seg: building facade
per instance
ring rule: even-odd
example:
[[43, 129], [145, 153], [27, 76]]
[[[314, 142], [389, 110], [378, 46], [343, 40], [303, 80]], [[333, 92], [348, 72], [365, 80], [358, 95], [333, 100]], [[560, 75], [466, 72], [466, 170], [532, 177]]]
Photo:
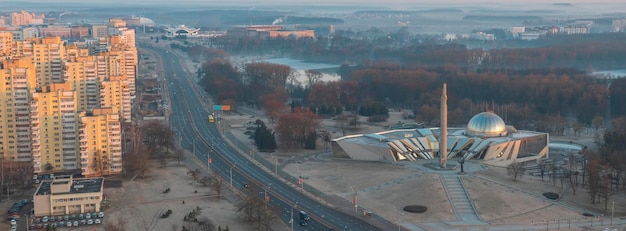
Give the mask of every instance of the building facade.
[[77, 214], [91, 212], [100, 212], [100, 208], [103, 197], [103, 190], [104, 178], [85, 178], [75, 179], [71, 176], [59, 176], [51, 180], [45, 180], [40, 183], [34, 195], [34, 214], [36, 217], [65, 215], [70, 214]]

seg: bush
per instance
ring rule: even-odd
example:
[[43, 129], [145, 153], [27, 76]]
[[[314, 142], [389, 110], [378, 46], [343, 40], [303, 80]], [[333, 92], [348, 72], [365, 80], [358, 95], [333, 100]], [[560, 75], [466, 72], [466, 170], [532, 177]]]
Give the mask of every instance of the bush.
[[172, 213], [172, 211], [173, 210], [169, 209], [166, 211], [167, 212], [163, 214], [162, 213], [161, 218], [165, 218], [169, 217]]
[[172, 190], [169, 188], [168, 188], [163, 191], [164, 195], [166, 193], [168, 193]]
[[549, 199], [553, 200], [557, 200], [559, 198], [559, 194], [552, 192], [545, 192], [547, 193], [543, 193], [543, 196]]
[[410, 205], [406, 206], [402, 209], [405, 211], [413, 213], [423, 213], [427, 211], [427, 207], [426, 206], [418, 205]]

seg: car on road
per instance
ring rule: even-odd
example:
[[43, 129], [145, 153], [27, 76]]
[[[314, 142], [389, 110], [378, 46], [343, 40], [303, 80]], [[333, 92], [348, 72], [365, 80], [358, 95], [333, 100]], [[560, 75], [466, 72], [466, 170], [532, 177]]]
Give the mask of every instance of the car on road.
[[12, 226], [16, 226], [17, 224], [16, 220], [12, 219], [11, 221], [10, 219], [10, 223]]

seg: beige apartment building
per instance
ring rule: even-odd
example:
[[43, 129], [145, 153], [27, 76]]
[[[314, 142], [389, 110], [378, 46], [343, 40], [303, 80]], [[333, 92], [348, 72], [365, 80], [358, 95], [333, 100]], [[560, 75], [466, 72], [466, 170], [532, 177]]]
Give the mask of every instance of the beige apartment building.
[[33, 60], [36, 64], [39, 86], [45, 86], [54, 83], [59, 83], [63, 82], [63, 62], [65, 58], [65, 50], [64, 43], [60, 37], [48, 37], [44, 38], [31, 40], [33, 44], [32, 48], [33, 54]]
[[70, 58], [65, 62], [64, 75], [64, 81], [70, 83], [76, 95], [75, 99], [76, 111], [89, 111], [95, 108], [99, 107], [100, 91], [99, 93], [100, 85], [96, 70], [96, 59], [92, 56], [80, 56], [82, 57]]
[[0, 32], [0, 57], [3, 56], [5, 56], [11, 54], [11, 52], [13, 44], [13, 33], [9, 32]]
[[71, 176], [58, 176], [51, 180], [46, 180], [41, 182], [34, 195], [34, 212], [36, 217], [56, 215], [76, 214], [90, 212], [100, 212], [100, 207], [103, 197], [103, 190], [104, 178], [83, 178], [75, 179]]
[[31, 161], [31, 136], [29, 106], [30, 108], [30, 91], [35, 89], [37, 82], [35, 68], [29, 57], [12, 57], [9, 59], [4, 59], [0, 60], [0, 79], [5, 80], [0, 82], [0, 148], [2, 157], [8, 160], [27, 161]]
[[23, 10], [19, 12], [12, 12], [11, 15], [11, 25], [14, 26], [20, 26], [32, 24], [43, 24], [45, 17], [44, 13], [40, 14], [30, 13], [24, 10]]
[[81, 113], [80, 136], [80, 157], [82, 174], [85, 176], [99, 176], [117, 174], [121, 173], [122, 169], [121, 126], [120, 117], [115, 108], [98, 108], [89, 113]]
[[109, 107], [114, 108], [120, 114], [121, 118], [125, 121], [131, 121], [131, 106], [130, 89], [126, 77], [122, 76], [111, 76], [109, 79], [101, 82], [100, 97], [100, 103], [101, 107]]
[[33, 164], [35, 173], [79, 169], [77, 154], [77, 115], [74, 103], [74, 92], [68, 83], [60, 84], [61, 83], [42, 87], [33, 93], [30, 110], [31, 114], [31, 120], [33, 153]]

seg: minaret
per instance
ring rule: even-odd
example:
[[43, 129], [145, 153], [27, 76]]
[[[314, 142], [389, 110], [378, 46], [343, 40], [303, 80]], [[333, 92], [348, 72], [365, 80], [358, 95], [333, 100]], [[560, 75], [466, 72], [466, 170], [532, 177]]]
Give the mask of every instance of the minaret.
[[440, 121], [440, 127], [441, 133], [439, 143], [439, 151], [441, 168], [444, 169], [446, 168], [447, 156], [447, 116], [448, 118], [447, 111], [447, 100], [446, 83], [444, 83], [442, 93], [440, 105], [441, 116]]

